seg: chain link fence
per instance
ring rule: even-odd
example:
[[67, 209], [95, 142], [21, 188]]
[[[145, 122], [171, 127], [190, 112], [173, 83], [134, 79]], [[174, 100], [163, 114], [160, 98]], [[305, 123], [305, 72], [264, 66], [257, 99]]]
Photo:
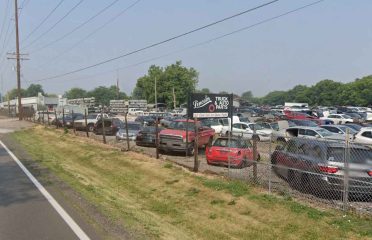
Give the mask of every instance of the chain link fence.
[[[87, 137], [113, 145], [125, 151], [131, 150], [170, 161], [195, 171], [195, 169], [201, 172], [222, 175], [228, 178], [241, 180], [248, 184], [260, 187], [269, 194], [277, 194], [292, 198], [321, 207], [327, 206], [347, 211], [351, 210], [372, 215], [372, 147], [353, 143], [347, 135], [343, 141], [314, 138], [303, 138], [295, 137], [287, 138], [283, 141], [274, 141], [275, 137], [271, 136], [264, 140], [252, 137], [248, 139], [235, 136], [215, 136], [212, 142], [198, 149], [196, 156], [190, 156], [189, 148], [185, 148], [185, 152], [158, 152], [155, 147], [159, 142], [159, 136], [156, 132], [156, 127], [147, 133], [140, 133], [142, 137], [147, 139], [149, 144], [136, 144], [132, 137], [129, 143], [125, 140], [119, 140], [113, 135], [94, 134], [86, 129], [82, 131], [70, 131], [76, 135]], [[53, 123], [43, 120], [45, 116], [35, 121], [46, 125]], [[29, 117], [33, 121], [36, 117]], [[75, 129], [72, 123], [71, 129]]]

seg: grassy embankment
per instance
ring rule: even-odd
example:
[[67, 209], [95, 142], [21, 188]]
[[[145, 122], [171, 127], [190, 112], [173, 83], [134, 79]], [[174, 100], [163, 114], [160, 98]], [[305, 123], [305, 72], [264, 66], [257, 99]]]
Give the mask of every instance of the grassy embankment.
[[94, 204], [104, 214], [141, 238], [164, 239], [367, 239], [372, 238], [372, 220], [354, 216], [342, 217], [340, 212], [329, 210], [321, 211], [300, 204], [284, 197], [263, 194], [258, 189], [237, 181], [229, 181], [219, 177], [212, 176], [196, 175], [169, 163], [165, 163], [136, 153], [127, 153], [81, 138], [65, 134], [59, 131], [38, 127], [13, 133], [13, 137], [24, 146], [34, 159], [51, 170], [56, 175]]

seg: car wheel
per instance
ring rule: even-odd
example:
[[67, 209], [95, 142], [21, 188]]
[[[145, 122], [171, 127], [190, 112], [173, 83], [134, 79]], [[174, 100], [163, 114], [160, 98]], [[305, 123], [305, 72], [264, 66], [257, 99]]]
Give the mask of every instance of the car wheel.
[[88, 126], [88, 130], [89, 132], [93, 132], [94, 130], [94, 125], [93, 124], [89, 124]]
[[[192, 147], [188, 149], [188, 156], [192, 156], [195, 154], [195, 150], [194, 147]], [[193, 144], [192, 143], [192, 145], [193, 145]]]

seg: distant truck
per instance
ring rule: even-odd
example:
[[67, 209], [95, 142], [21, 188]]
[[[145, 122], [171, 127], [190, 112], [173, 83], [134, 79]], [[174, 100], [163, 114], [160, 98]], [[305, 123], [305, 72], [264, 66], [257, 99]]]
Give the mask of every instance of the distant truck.
[[194, 152], [194, 144], [196, 136], [195, 131], [195, 123], [198, 130], [198, 147], [206, 146], [210, 143], [212, 143], [215, 132], [215, 130], [206, 126], [202, 126], [199, 121], [180, 119], [181, 120], [176, 120], [171, 123], [168, 129], [160, 130], [159, 136], [160, 140], [159, 149], [164, 152], [187, 152], [187, 154], [192, 155]]

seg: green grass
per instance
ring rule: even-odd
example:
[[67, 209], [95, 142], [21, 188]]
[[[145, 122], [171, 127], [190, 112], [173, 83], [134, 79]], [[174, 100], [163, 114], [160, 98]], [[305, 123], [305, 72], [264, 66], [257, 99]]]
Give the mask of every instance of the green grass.
[[33, 129], [20, 131], [13, 134], [14, 139], [21, 143], [34, 159], [47, 168], [93, 204], [108, 218], [127, 229], [140, 239], [372, 239], [372, 222], [370, 218], [364, 218], [352, 215], [345, 217], [339, 212], [334, 210], [319, 210], [299, 203], [286, 196], [264, 194], [257, 188], [240, 181], [230, 181], [217, 176], [196, 175], [174, 165], [150, 158], [139, 153], [123, 152], [90, 141], [55, 130], [38, 127]]

